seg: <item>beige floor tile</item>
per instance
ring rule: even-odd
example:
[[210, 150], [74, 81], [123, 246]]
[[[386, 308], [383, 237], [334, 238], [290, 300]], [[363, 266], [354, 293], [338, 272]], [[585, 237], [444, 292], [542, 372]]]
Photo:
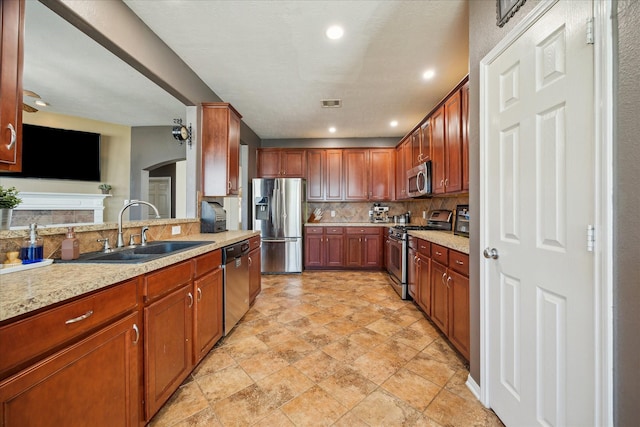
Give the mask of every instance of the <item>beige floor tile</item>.
[[439, 423], [448, 426], [456, 427], [477, 426], [503, 426], [498, 417], [491, 411], [483, 407], [480, 402], [465, 399], [444, 389], [443, 389], [424, 412], [425, 415]]
[[342, 339], [334, 342], [322, 348], [324, 352], [333, 357], [344, 362], [351, 362], [366, 353], [368, 349], [359, 345], [347, 338]]
[[334, 399], [320, 387], [316, 385], [283, 406], [281, 409], [294, 424], [300, 426], [330, 426], [346, 413], [347, 409]]
[[238, 362], [239, 366], [255, 381], [257, 381], [290, 365], [289, 362], [283, 358], [279, 357], [278, 353], [272, 350], [270, 350], [242, 360]]
[[293, 366], [289, 366], [259, 381], [257, 384], [266, 394], [270, 396], [271, 401], [275, 402], [277, 408], [291, 400], [313, 386], [315, 384], [299, 370]]
[[269, 347], [263, 342], [255, 336], [251, 336], [239, 338], [236, 338], [232, 336], [227, 336], [226, 340], [222, 347], [227, 354], [237, 361], [269, 350]]
[[194, 370], [192, 375], [196, 378], [200, 376], [208, 375], [212, 373], [236, 364], [235, 360], [230, 356], [221, 348], [216, 348], [210, 352], [198, 366]]
[[212, 404], [213, 410], [224, 426], [235, 426], [242, 427], [250, 425], [265, 417], [278, 406], [266, 392], [255, 384], [254, 384]]
[[408, 362], [405, 366], [408, 369], [420, 375], [426, 379], [442, 387], [451, 379], [456, 372], [446, 363], [431, 359], [423, 353], [419, 353], [418, 355]]
[[372, 323], [367, 325], [366, 328], [385, 336], [389, 337], [403, 329], [401, 326], [394, 322], [386, 318], [382, 318]]
[[360, 329], [360, 325], [357, 324], [347, 319], [339, 319], [329, 323], [323, 326], [333, 333], [337, 335], [345, 336], [350, 334], [354, 332], [359, 329]]
[[304, 333], [300, 337], [308, 342], [318, 348], [321, 348], [335, 341], [339, 338], [328, 329], [322, 326], [319, 326]]
[[325, 391], [345, 407], [351, 408], [361, 401], [379, 386], [368, 379], [355, 370], [347, 366], [345, 366], [318, 384], [325, 390]]
[[403, 365], [419, 353], [418, 350], [395, 340], [391, 339], [375, 347], [374, 350], [379, 353], [384, 355], [399, 365]]
[[379, 385], [396, 372], [400, 368], [401, 364], [397, 364], [384, 355], [378, 353], [373, 350], [359, 357], [352, 363], [352, 367], [362, 375]]
[[171, 427], [223, 427], [214, 412], [212, 408], [208, 406], [207, 408], [175, 424]]
[[294, 366], [316, 383], [321, 381], [334, 373], [343, 366], [343, 363], [319, 350], [301, 359], [294, 363]]
[[388, 338], [387, 336], [378, 333], [370, 329], [365, 328], [361, 328], [349, 336], [348, 339], [359, 346], [367, 349], [371, 349], [380, 345], [384, 343]]
[[421, 376], [413, 372], [406, 369], [401, 369], [383, 383], [381, 387], [400, 399], [406, 402], [414, 408], [421, 412], [425, 410], [427, 407], [440, 391], [441, 387], [427, 380]]
[[196, 381], [208, 401], [213, 402], [223, 399], [233, 394], [254, 383], [254, 381], [246, 374], [244, 370], [236, 366], [232, 366], [213, 373], [208, 375], [196, 378]]
[[449, 391], [455, 394], [468, 400], [475, 401], [477, 400], [475, 396], [467, 386], [466, 383], [468, 379], [469, 373], [466, 369], [459, 369], [455, 374], [449, 381], [446, 385], [445, 388]]
[[280, 409], [277, 409], [271, 413], [263, 418], [253, 425], [257, 427], [296, 427], [291, 421]]
[[425, 418], [421, 412], [416, 410], [406, 403], [385, 391], [380, 390], [376, 390], [368, 396], [351, 411], [354, 415], [366, 423], [371, 426], [423, 426], [428, 425], [429, 421]]
[[270, 344], [270, 348], [278, 354], [282, 358], [286, 360], [290, 363], [293, 363], [303, 358], [317, 349], [314, 346], [303, 339], [298, 337], [293, 337], [283, 341]]
[[164, 405], [151, 421], [150, 426], [157, 427], [171, 426], [179, 421], [189, 417], [207, 408], [208, 404], [207, 400], [195, 382], [192, 382], [187, 385], [180, 387], [170, 398], [167, 404]]

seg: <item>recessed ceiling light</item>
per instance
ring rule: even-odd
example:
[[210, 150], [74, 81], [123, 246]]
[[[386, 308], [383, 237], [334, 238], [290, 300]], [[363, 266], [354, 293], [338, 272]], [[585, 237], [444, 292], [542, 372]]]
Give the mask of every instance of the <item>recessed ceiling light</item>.
[[344, 32], [343, 28], [337, 25], [333, 25], [328, 28], [325, 33], [328, 38], [334, 40], [340, 39], [343, 36]]
[[48, 103], [47, 103], [43, 101], [38, 99], [39, 100], [34, 101], [35, 104], [39, 106], [44, 107], [48, 106]]
[[334, 127], [330, 127], [329, 130], [330, 133], [334, 133], [336, 132], [336, 128]]
[[397, 127], [398, 125], [398, 121], [396, 120], [394, 120], [390, 122], [390, 126], [393, 127]]
[[423, 73], [423, 78], [426, 80], [428, 80], [434, 77], [435, 75], [435, 71], [432, 69], [428, 70]]

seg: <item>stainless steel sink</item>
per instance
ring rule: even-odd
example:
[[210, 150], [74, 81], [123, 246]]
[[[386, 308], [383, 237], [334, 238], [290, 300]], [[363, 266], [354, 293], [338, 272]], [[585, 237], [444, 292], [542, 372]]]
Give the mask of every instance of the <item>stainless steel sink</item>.
[[82, 254], [78, 259], [68, 261], [56, 260], [56, 262], [67, 263], [124, 263], [128, 264], [143, 263], [184, 251], [202, 245], [215, 243], [212, 241], [156, 241], [148, 243], [144, 246], [128, 247], [116, 249], [110, 252], [94, 252]]

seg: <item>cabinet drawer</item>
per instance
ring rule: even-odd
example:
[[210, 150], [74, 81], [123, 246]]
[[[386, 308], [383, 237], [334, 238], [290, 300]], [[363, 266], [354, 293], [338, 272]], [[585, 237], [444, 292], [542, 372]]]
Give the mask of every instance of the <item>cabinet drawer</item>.
[[260, 236], [255, 236], [249, 239], [250, 250], [253, 250], [259, 248], [260, 248], [261, 239]]
[[325, 227], [305, 227], [306, 234], [323, 234], [323, 228]]
[[7, 372], [57, 348], [117, 317], [133, 310], [137, 307], [137, 286], [140, 279], [136, 278], [55, 308], [46, 311], [0, 328], [0, 341], [2, 345], [2, 357], [0, 357], [0, 378], [4, 377]]
[[143, 294], [146, 301], [166, 293], [190, 281], [192, 272], [192, 265], [190, 261], [186, 261], [163, 269], [157, 272], [152, 273], [145, 275]]
[[469, 275], [469, 256], [466, 254], [451, 250], [449, 254], [449, 268], [468, 277]]
[[431, 255], [431, 243], [427, 241], [421, 239], [417, 239], [417, 249], [419, 253], [425, 256], [430, 257]]
[[222, 264], [221, 250], [220, 249], [213, 251], [194, 258], [194, 273], [195, 277], [201, 276], [215, 269], [219, 268]]
[[346, 227], [346, 234], [365, 235], [375, 235], [380, 234], [381, 228], [382, 227]]
[[432, 243], [431, 244], [431, 258], [436, 261], [445, 266], [449, 265], [448, 264], [448, 255], [449, 251], [448, 248]]
[[335, 235], [342, 235], [344, 232], [344, 228], [342, 227], [325, 227], [325, 232], [326, 234]]

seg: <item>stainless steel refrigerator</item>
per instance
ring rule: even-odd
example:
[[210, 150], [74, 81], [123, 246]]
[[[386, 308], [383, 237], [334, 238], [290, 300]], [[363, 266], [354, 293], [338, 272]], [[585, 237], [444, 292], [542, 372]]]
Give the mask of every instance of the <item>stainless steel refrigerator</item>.
[[301, 273], [303, 262], [303, 228], [306, 215], [306, 180], [299, 178], [254, 178], [253, 182], [254, 214], [254, 230], [260, 231], [262, 243], [261, 254], [261, 273]]

